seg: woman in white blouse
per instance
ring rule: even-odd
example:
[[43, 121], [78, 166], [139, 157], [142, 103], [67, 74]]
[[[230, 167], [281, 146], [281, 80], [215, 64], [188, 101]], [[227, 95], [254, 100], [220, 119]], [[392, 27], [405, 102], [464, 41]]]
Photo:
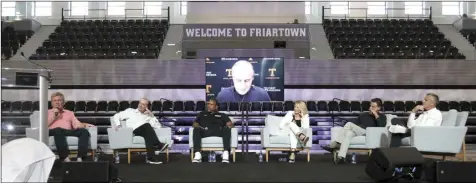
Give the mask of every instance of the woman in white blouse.
[[299, 140], [300, 146], [304, 147], [310, 137], [305, 136], [305, 129], [309, 128], [309, 116], [307, 108], [305, 102], [301, 101], [296, 101], [294, 107], [294, 111], [288, 111], [283, 119], [280, 124], [280, 130], [284, 133], [288, 134], [290, 139], [291, 153], [289, 158], [289, 162], [292, 163], [295, 161], [295, 153], [297, 146]]

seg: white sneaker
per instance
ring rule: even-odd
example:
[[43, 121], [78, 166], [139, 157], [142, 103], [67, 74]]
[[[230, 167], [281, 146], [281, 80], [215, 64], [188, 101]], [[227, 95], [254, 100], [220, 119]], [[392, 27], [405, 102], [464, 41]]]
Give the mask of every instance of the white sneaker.
[[222, 155], [222, 163], [229, 163], [229, 152], [228, 151], [224, 151]]
[[195, 152], [193, 161], [191, 162], [196, 163], [201, 163], [202, 159], [201, 153], [199, 152]]

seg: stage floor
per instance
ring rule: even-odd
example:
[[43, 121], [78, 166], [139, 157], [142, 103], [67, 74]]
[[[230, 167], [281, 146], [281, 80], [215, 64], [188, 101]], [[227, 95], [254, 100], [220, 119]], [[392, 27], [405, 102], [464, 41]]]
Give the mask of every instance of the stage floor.
[[[280, 155], [271, 155], [268, 163], [259, 163], [256, 155], [248, 155], [244, 156], [237, 154], [236, 163], [224, 164], [220, 162], [214, 163], [203, 162], [199, 164], [191, 164], [190, 156], [179, 154], [171, 154], [169, 162], [159, 165], [153, 165], [145, 164], [145, 156], [137, 155], [132, 158], [131, 164], [126, 164], [128, 159], [121, 157], [121, 163], [114, 166], [118, 167], [119, 177], [125, 182], [373, 182], [366, 174], [364, 170], [368, 156], [358, 156], [358, 164], [336, 165], [332, 163], [332, 156], [329, 154], [311, 156], [311, 162], [306, 162], [306, 155], [301, 155], [297, 156], [296, 163], [279, 162], [278, 158], [285, 157]], [[51, 175], [57, 180], [61, 173], [60, 165], [55, 165]], [[103, 160], [112, 160], [112, 156], [106, 155], [100, 158]]]

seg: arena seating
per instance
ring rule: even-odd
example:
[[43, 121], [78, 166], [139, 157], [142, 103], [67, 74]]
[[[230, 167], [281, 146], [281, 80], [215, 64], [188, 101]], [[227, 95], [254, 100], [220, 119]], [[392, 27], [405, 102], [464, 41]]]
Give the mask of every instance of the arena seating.
[[331, 19], [326, 19], [322, 24], [335, 58], [340, 59], [430, 59], [465, 59], [466, 57], [460, 53], [456, 47], [452, 46], [451, 42], [445, 38], [444, 34], [440, 33], [438, 29], [431, 20], [427, 19], [365, 19]]
[[471, 44], [476, 46], [475, 44], [476, 40], [476, 31], [470, 30], [460, 30], [460, 32], [470, 43]]
[[30, 59], [35, 60], [78, 59], [154, 59], [158, 57], [161, 48], [169, 27], [168, 20], [164, 19], [161, 20], [140, 19], [136, 20], [78, 20], [67, 20], [62, 22], [42, 45], [36, 50], [36, 54], [30, 55]]
[[1, 50], [2, 54], [4, 57], [3, 59], [7, 60], [9, 59], [16, 54], [20, 47], [24, 45], [28, 39], [32, 37], [34, 33], [33, 31], [20, 31], [16, 30], [12, 27], [7, 27], [1, 31]]
[[[341, 125], [347, 121], [354, 121], [359, 113], [368, 109], [370, 105], [370, 101], [307, 101], [307, 105], [311, 116], [311, 126], [313, 129], [313, 143], [318, 144], [325, 144], [330, 138], [330, 129], [334, 124]], [[173, 127], [174, 145], [187, 147], [188, 143], [188, 130], [199, 111], [204, 111], [206, 107], [205, 101], [152, 101], [151, 110], [159, 117], [162, 124]], [[98, 126], [98, 144], [108, 144], [107, 132], [106, 129], [110, 126], [109, 117], [116, 113], [129, 107], [136, 108], [138, 105], [138, 101], [67, 101], [64, 108], [74, 111], [80, 121], [90, 123]], [[283, 115], [287, 111], [293, 109], [293, 101], [286, 101], [284, 102], [255, 102], [250, 104], [249, 109], [249, 143], [255, 146], [259, 146], [260, 142], [260, 130], [264, 124], [264, 118], [266, 114]], [[14, 134], [19, 137], [24, 136], [25, 132], [24, 128], [29, 127], [29, 116], [33, 111], [38, 110], [39, 106], [38, 101], [2, 101], [2, 123], [16, 126]], [[469, 129], [466, 138], [467, 144], [476, 143], [476, 101], [441, 101], [438, 108], [443, 111], [447, 111], [451, 109], [455, 109], [459, 111], [470, 111], [470, 116], [467, 123]], [[404, 118], [408, 117], [408, 113], [416, 105], [421, 104], [421, 101], [385, 101], [383, 105], [385, 113], [392, 113]], [[237, 120], [235, 126], [241, 126], [241, 115], [239, 103], [221, 103], [219, 106], [221, 112], [226, 112]], [[243, 131], [239, 127], [239, 134]]]

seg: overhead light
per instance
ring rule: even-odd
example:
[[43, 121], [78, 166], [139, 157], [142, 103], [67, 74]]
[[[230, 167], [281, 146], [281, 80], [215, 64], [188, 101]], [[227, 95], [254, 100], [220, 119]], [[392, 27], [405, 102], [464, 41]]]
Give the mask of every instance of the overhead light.
[[137, 52], [135, 51], [130, 52], [133, 54], [137, 54]]
[[299, 57], [300, 59], [304, 59], [306, 57]]
[[6, 129], [9, 131], [13, 131], [14, 130], [14, 126], [10, 124], [8, 124], [7, 126], [6, 124]]
[[175, 46], [175, 44], [167, 44], [167, 46]]
[[7, 78], [2, 77], [1, 80], [7, 80]]
[[311, 48], [312, 50], [316, 50], [316, 48], [314, 47]]

